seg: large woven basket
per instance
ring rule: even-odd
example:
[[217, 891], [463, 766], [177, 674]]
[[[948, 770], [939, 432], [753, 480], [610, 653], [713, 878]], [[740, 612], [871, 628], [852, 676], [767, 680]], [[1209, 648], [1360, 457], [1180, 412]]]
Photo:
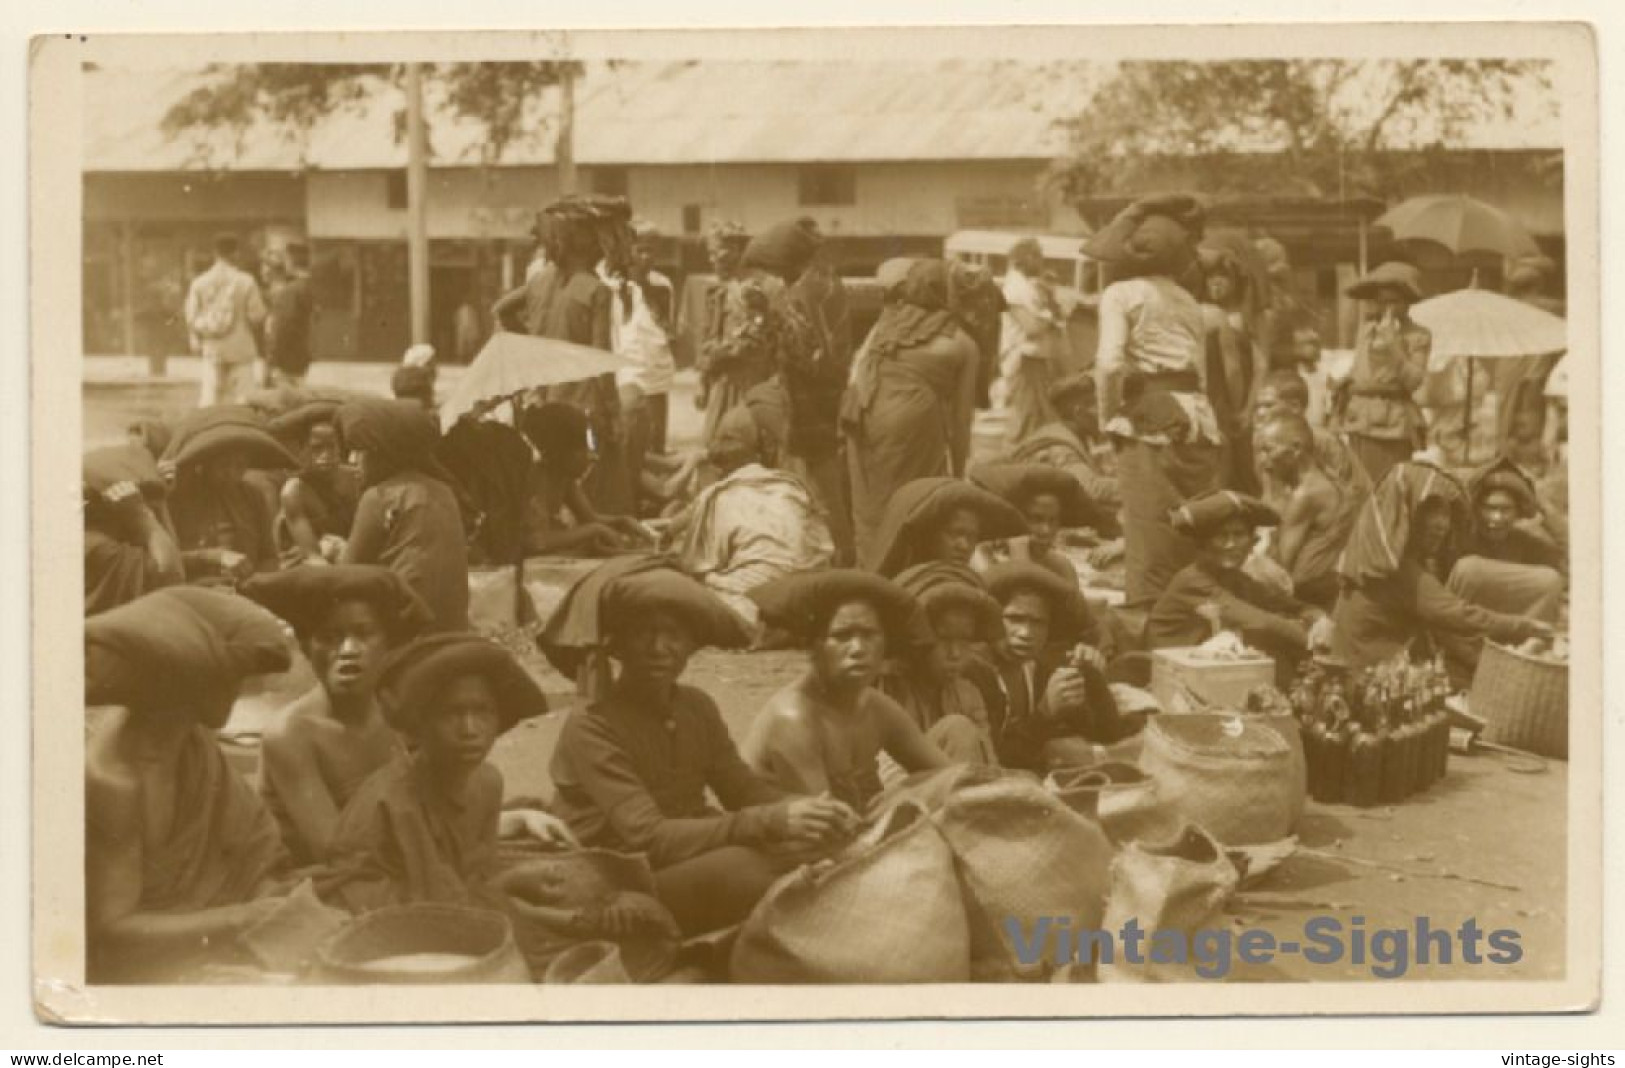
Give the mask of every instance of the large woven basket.
[[1568, 663], [1537, 659], [1491, 641], [1485, 642], [1468, 700], [1473, 714], [1487, 721], [1484, 740], [1565, 761], [1568, 753]]
[[[337, 984], [426, 984], [527, 983], [532, 978], [516, 945], [509, 917], [500, 912], [448, 904], [417, 903], [382, 908], [358, 918], [334, 935], [318, 952], [319, 972], [326, 981]], [[410, 969], [395, 966], [395, 962], [412, 955], [443, 956], [446, 964], [433, 970]]]

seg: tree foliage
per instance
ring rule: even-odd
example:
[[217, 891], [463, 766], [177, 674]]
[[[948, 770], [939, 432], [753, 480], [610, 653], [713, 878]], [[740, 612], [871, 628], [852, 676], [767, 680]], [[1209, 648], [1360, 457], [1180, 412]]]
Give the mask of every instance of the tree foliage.
[[[381, 85], [404, 80], [404, 68], [398, 64], [217, 64], [206, 69], [204, 82], [176, 102], [163, 119], [164, 132], [171, 137], [193, 135], [202, 138], [224, 129], [240, 139], [255, 127], [265, 125], [289, 138], [303, 137], [325, 117], [346, 108], [362, 108]], [[558, 84], [566, 71], [579, 75], [583, 67], [578, 61], [555, 61], [424, 64], [425, 95], [442, 100], [450, 115], [478, 123], [484, 134], [482, 153], [488, 162], [499, 157], [504, 147], [519, 137], [536, 133], [545, 120], [526, 108], [548, 87]], [[404, 108], [395, 115], [395, 137], [404, 138]]]
[[1052, 167], [1051, 180], [1072, 197], [1112, 196], [1175, 183], [1192, 190], [1214, 194], [1283, 193], [1311, 196], [1390, 194], [1436, 153], [1461, 146], [1462, 134], [1477, 122], [1523, 120], [1552, 105], [1547, 64], [1533, 61], [1432, 59], [1426, 60], [1269, 59], [1207, 62], [1127, 61], [1097, 90], [1083, 113], [1064, 121], [1069, 151]]

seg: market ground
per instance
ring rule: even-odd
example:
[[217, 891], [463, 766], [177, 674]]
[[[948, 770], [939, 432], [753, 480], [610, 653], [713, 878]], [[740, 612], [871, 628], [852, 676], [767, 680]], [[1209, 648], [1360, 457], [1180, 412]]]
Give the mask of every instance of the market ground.
[[[1300, 954], [1286, 954], [1270, 965], [1237, 966], [1232, 979], [1335, 981], [1374, 980], [1380, 949], [1369, 939], [1381, 928], [1411, 931], [1410, 979], [1550, 979], [1563, 975], [1565, 956], [1568, 774], [1563, 762], [1482, 753], [1453, 757], [1449, 777], [1402, 805], [1363, 810], [1312, 803], [1300, 829], [1300, 851], [1233, 903], [1226, 918], [1236, 933], [1251, 926], [1267, 929], [1280, 941], [1304, 942], [1302, 926], [1316, 916], [1337, 919], [1351, 950], [1335, 964], [1313, 965]], [[96, 357], [87, 361], [82, 438], [88, 445], [116, 440], [135, 415], [177, 415], [197, 402], [195, 362], [171, 360], [165, 380], [148, 378], [144, 361]], [[795, 677], [800, 665], [796, 653], [699, 654], [685, 679], [715, 697], [735, 738], [742, 737], [766, 698]], [[494, 755], [514, 795], [545, 796], [551, 792], [545, 769], [568, 699], [568, 685], [535, 657], [527, 657], [560, 710], [522, 725], [502, 740]], [[1523, 959], [1508, 965], [1466, 963], [1458, 945], [1447, 963], [1415, 964], [1415, 927], [1424, 916], [1432, 929], [1453, 931], [1470, 919], [1483, 931], [1516, 930]], [[386, 392], [390, 366], [376, 364], [318, 364], [311, 381]], [[695, 443], [700, 421], [692, 403], [695, 382], [682, 374], [671, 402], [672, 445], [678, 449]], [[1353, 958], [1354, 929], [1366, 932], [1364, 963]], [[1487, 988], [1485, 1010], [1505, 1008]], [[458, 369], [447, 368], [442, 388], [449, 387]], [[996, 428], [983, 425], [979, 438]]]

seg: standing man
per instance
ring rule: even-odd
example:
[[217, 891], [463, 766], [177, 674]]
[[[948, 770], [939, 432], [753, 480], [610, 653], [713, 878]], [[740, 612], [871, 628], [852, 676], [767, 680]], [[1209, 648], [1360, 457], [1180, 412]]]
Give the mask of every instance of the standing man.
[[1055, 421], [1056, 415], [1047, 396], [1055, 370], [1056, 358], [1065, 342], [1065, 322], [1050, 283], [1044, 276], [1042, 248], [1035, 238], [1025, 238], [1013, 244], [1003, 285], [1005, 308], [1002, 322], [1000, 376], [1001, 404], [1006, 412], [1007, 445], [1014, 449], [1042, 427]]
[[670, 314], [674, 302], [671, 281], [653, 269], [655, 231], [648, 223], [634, 224], [634, 238], [624, 271], [613, 275], [606, 266], [599, 268], [606, 283], [616, 292], [612, 307], [611, 334], [614, 351], [630, 362], [616, 377], [626, 425], [628, 465], [634, 474], [641, 472], [645, 454], [665, 452], [670, 392], [676, 369], [671, 343]]
[[189, 289], [184, 308], [192, 348], [202, 359], [200, 407], [207, 407], [221, 403], [241, 403], [253, 382], [253, 365], [260, 355], [255, 333], [267, 318], [267, 308], [254, 278], [234, 264], [241, 246], [235, 234], [220, 234], [214, 241], [216, 258], [210, 268], [194, 279]]
[[267, 342], [270, 384], [295, 386], [303, 384], [312, 357], [310, 343], [312, 313], [313, 309], [308, 268], [308, 247], [302, 243], [292, 242], [286, 246], [282, 278], [271, 287], [267, 328]]

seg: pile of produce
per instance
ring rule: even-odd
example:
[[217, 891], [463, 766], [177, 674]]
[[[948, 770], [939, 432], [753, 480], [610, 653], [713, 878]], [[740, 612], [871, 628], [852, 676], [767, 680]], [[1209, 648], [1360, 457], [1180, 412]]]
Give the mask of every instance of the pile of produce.
[[1353, 675], [1335, 666], [1317, 662], [1307, 664], [1294, 685], [1289, 701], [1302, 733], [1310, 796], [1321, 803], [1346, 803], [1361, 807], [1397, 803], [1445, 775], [1449, 752], [1449, 712], [1444, 703], [1451, 689], [1442, 661], [1413, 663], [1403, 655]]

